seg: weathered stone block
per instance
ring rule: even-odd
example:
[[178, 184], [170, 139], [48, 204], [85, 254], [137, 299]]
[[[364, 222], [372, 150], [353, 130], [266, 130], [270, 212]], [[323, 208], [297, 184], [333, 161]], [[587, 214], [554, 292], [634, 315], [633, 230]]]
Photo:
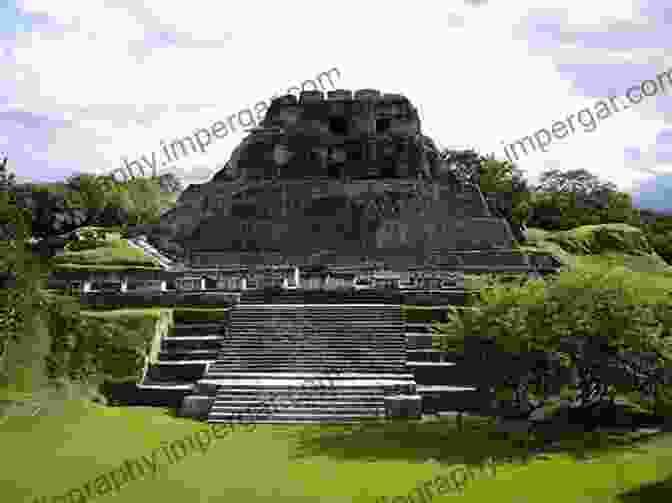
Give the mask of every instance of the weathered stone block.
[[352, 100], [352, 91], [348, 90], [338, 89], [340, 90], [328, 91], [327, 96], [328, 100], [341, 101], [345, 101]]
[[209, 396], [211, 397], [216, 396], [218, 388], [218, 384], [200, 381], [196, 385], [195, 390], [195, 394], [203, 396]]
[[355, 92], [355, 100], [378, 100], [381, 96], [380, 91], [373, 89], [360, 89]]
[[300, 97], [300, 104], [307, 103], [318, 103], [324, 101], [324, 95], [322, 91], [316, 90], [309, 91], [305, 91], [301, 92]]
[[215, 400], [215, 397], [195, 395], [187, 395], [184, 399], [178, 412], [178, 417], [187, 417], [202, 420], [207, 418], [210, 409]]
[[422, 399], [420, 395], [396, 395], [394, 396], [386, 396], [384, 399], [385, 408], [387, 417], [393, 419], [419, 419], [421, 416], [421, 407]]

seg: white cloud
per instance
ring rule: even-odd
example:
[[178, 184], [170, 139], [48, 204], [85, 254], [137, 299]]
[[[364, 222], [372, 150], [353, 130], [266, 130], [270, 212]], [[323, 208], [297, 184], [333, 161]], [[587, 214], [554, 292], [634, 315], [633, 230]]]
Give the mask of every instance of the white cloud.
[[[647, 20], [638, 17], [631, 1], [614, 0], [607, 5], [575, 0], [534, 2], [532, 9], [524, 2], [485, 2], [476, 9], [466, 2], [439, 3], [421, 0], [410, 6], [379, 1], [319, 5], [296, 1], [273, 3], [250, 0], [235, 5], [192, 0], [188, 2], [145, 2], [145, 8], [132, 1], [72, 1], [22, 0], [19, 5], [27, 12], [47, 14], [57, 27], [36, 25], [35, 31], [18, 36], [11, 56], [2, 60], [10, 76], [7, 85], [10, 101], [24, 109], [74, 121], [73, 127], [59, 131], [45, 147], [47, 157], [60, 166], [76, 166], [107, 172], [120, 166], [122, 155], [131, 159], [160, 149], [160, 141], [184, 137], [225, 117], [334, 66], [341, 70], [340, 88], [372, 87], [406, 94], [422, 111], [425, 131], [442, 145], [472, 146], [503, 158], [502, 145], [562, 119], [595, 101], [576, 94], [573, 83], [559, 73], [558, 64], [646, 63], [653, 56], [664, 59], [664, 48], [622, 50], [588, 49], [568, 43], [544, 48], [516, 35], [530, 12], [562, 13], [567, 29], [601, 31], [600, 27], [623, 19], [645, 25]], [[584, 167], [627, 188], [644, 175], [627, 167], [622, 151], [629, 145], [652, 151], [655, 135], [665, 123], [653, 103], [611, 117], [591, 133], [579, 133], [519, 162], [532, 176], [556, 161], [562, 170]], [[183, 174], [199, 166], [220, 166], [243, 136], [237, 133], [212, 144], [205, 154], [190, 154], [175, 169]], [[640, 164], [651, 168], [655, 158], [648, 153]], [[20, 165], [18, 172], [33, 175], [29, 165]]]

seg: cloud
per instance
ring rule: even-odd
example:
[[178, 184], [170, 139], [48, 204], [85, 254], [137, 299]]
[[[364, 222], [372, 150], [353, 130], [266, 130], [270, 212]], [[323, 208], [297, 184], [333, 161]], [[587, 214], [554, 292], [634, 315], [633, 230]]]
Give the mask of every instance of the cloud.
[[464, 17], [456, 14], [454, 13], [449, 13], [447, 17], [447, 23], [449, 27], [464, 27], [465, 21]]
[[[0, 106], [0, 150], [7, 153], [20, 176], [56, 181], [75, 171], [109, 172], [121, 165], [121, 158], [136, 159], [160, 150], [160, 141], [183, 137], [314, 76], [326, 68], [338, 67], [342, 76], [336, 85], [348, 89], [371, 88], [405, 94], [422, 113], [423, 132], [442, 145], [462, 145], [505, 158], [501, 145], [553, 124], [611, 94], [622, 94], [630, 85], [672, 67], [669, 0], [649, 1], [636, 5], [630, 0], [613, 0], [606, 6], [581, 0], [547, 1], [540, 3], [467, 1], [453, 4], [432, 3], [415, 10], [387, 9], [384, 24], [372, 26], [369, 19], [381, 19], [378, 6], [350, 0], [329, 11], [329, 22], [325, 22], [325, 10], [294, 0], [276, 4], [254, 0], [243, 2], [233, 11], [222, 3], [113, 0], [89, 0], [75, 3], [46, 0], [15, 0], [16, 7], [2, 12], [3, 26], [0, 56], [3, 78]], [[627, 190], [670, 170], [669, 143], [660, 133], [672, 129], [672, 101], [667, 93], [606, 119], [596, 132], [577, 134], [553, 144], [547, 152], [530, 155], [518, 163], [533, 178], [548, 166], [571, 170], [581, 166]], [[200, 181], [205, 175], [199, 170], [222, 165], [244, 135], [239, 131], [213, 143], [208, 150], [165, 167]], [[366, 51], [377, 40], [385, 40], [386, 51]], [[409, 38], [417, 49], [407, 59]], [[437, 48], [447, 56], [436, 58]]]

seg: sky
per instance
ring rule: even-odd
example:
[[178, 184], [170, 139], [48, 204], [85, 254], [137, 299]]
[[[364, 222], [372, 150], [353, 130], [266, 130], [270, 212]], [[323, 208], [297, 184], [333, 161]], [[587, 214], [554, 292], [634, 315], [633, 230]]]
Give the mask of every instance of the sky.
[[[19, 181], [58, 181], [78, 172], [109, 173], [134, 160], [160, 153], [162, 143], [183, 138], [301, 83], [335, 67], [339, 72], [335, 87], [349, 89], [372, 88], [406, 95], [420, 112], [424, 132], [444, 148], [471, 148], [506, 160], [505, 146], [556, 123], [611, 96], [623, 96], [628, 89], [672, 69], [672, 3], [668, 0], [591, 2], [575, 0], [452, 0], [405, 3], [344, 0], [327, 4], [302, 1], [178, 2], [127, 0], [0, 0], [0, 158], [7, 155]], [[576, 124], [576, 131], [516, 160], [533, 182], [543, 170], [584, 168], [630, 193], [641, 207], [672, 210], [672, 82], [659, 81], [657, 93], [596, 121], [594, 130]], [[158, 172], [173, 172], [187, 183], [204, 183], [223, 165], [245, 134], [240, 127], [200, 151], [160, 166]]]

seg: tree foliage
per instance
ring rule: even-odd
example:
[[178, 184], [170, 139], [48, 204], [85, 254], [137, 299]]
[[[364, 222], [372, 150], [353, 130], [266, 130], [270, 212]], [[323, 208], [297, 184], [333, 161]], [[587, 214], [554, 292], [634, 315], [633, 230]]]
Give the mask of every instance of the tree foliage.
[[47, 360], [47, 366], [50, 378], [64, 378], [74, 381], [89, 382], [107, 379], [120, 380], [139, 377], [137, 369], [142, 369], [147, 349], [147, 343], [137, 321], [123, 324], [108, 320], [102, 320], [82, 315], [80, 305], [76, 300], [63, 297], [53, 297], [48, 304], [51, 350]]
[[625, 271], [615, 270], [606, 275], [602, 272], [564, 272], [553, 282], [533, 281], [521, 286], [501, 286], [482, 291], [482, 301], [477, 309], [455, 312], [444, 330], [454, 336], [452, 343], [463, 349], [468, 357], [489, 360], [487, 366], [497, 371], [483, 374], [481, 386], [509, 393], [522, 405], [533, 399], [544, 401], [561, 388], [573, 398], [577, 407], [589, 407], [612, 397], [617, 393], [638, 393], [642, 400], [652, 402], [669, 382], [669, 371], [672, 360], [672, 319], [669, 299], [651, 298], [644, 285], [634, 284]]
[[636, 226], [640, 225], [639, 212], [633, 206], [632, 199], [629, 194], [618, 191], [616, 186], [610, 182], [605, 182], [583, 169], [564, 172], [557, 170], [549, 170], [542, 173], [539, 184], [535, 187], [531, 200], [531, 210], [528, 225], [549, 230], [567, 230], [584, 225], [590, 225], [610, 223], [625, 223]]
[[169, 177], [163, 180], [148, 178], [134, 179], [123, 182], [116, 182], [112, 177], [87, 174], [76, 174], [61, 184], [26, 184], [15, 187], [15, 193], [18, 206], [31, 212], [32, 236], [44, 240], [65, 234], [84, 226], [117, 226], [124, 227], [149, 223], [156, 223], [162, 213], [174, 205], [176, 197], [176, 181]]

